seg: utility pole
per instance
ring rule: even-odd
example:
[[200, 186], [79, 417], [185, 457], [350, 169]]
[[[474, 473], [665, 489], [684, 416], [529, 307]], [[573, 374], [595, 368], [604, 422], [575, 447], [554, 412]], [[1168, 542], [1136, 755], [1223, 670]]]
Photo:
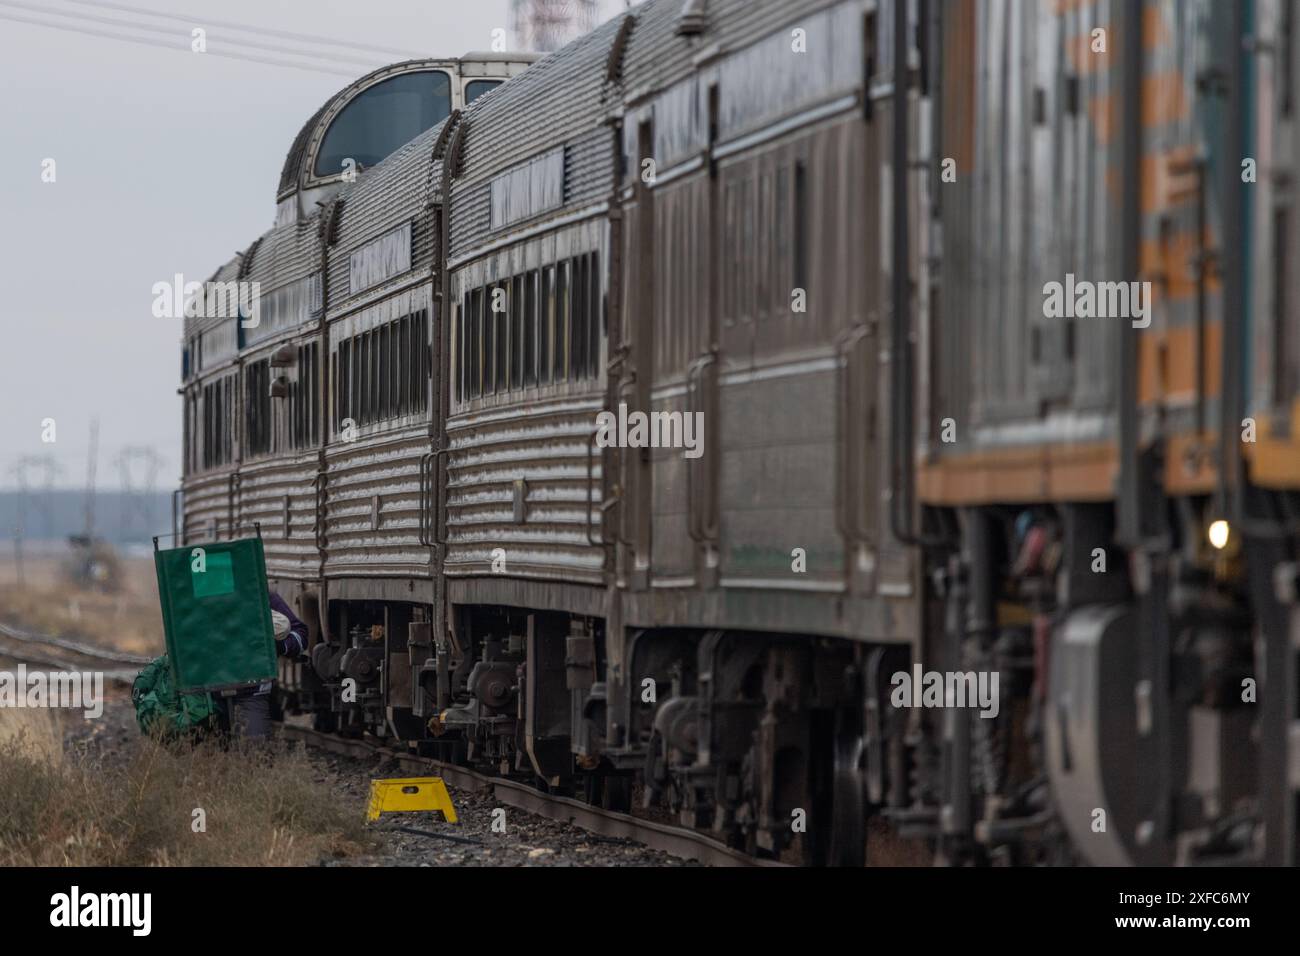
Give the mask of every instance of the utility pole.
[[114, 459], [120, 475], [123, 499], [120, 515], [120, 531], [124, 540], [130, 530], [134, 530], [134, 519], [138, 515], [146, 537], [157, 531], [153, 519], [153, 496], [156, 488], [157, 476], [165, 460], [152, 446], [127, 446]]
[[96, 418], [91, 420], [87, 470], [87, 479], [85, 513], [85, 536], [89, 542], [93, 539], [94, 529], [94, 510], [99, 428], [99, 422]]
[[14, 548], [15, 554], [17, 583], [20, 588], [24, 585], [24, 568], [23, 561], [22, 540], [24, 531], [21, 519], [14, 529]]
[[[54, 521], [52, 495], [54, 483], [60, 469], [53, 455], [22, 456], [9, 471], [14, 476], [17, 489], [17, 521], [14, 530], [14, 542], [17, 582], [21, 587], [25, 581], [23, 547], [24, 539], [28, 526], [29, 509], [33, 504], [42, 514], [44, 535], [47, 539], [52, 538]], [[40, 472], [42, 477], [35, 498], [33, 494], [34, 486], [31, 476], [32, 472]]]

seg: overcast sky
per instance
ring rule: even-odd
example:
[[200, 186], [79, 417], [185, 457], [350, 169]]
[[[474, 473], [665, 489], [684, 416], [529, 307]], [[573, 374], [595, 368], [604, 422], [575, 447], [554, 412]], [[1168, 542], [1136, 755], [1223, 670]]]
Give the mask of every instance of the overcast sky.
[[[177, 273], [199, 282], [272, 224], [279, 171], [292, 138], [309, 115], [352, 78], [402, 56], [344, 47], [311, 62], [327, 73], [291, 68], [283, 51], [304, 47], [274, 33], [304, 34], [434, 57], [490, 49], [493, 29], [508, 27], [508, 0], [108, 0], [99, 8], [73, 0], [0, 0], [0, 280], [4, 314], [0, 347], [0, 487], [14, 486], [13, 465], [24, 456], [51, 453], [62, 470], [58, 486], [84, 485], [90, 421], [100, 419], [99, 488], [121, 485], [114, 459], [124, 446], [153, 446], [166, 460], [157, 482], [159, 489], [175, 488], [180, 469], [179, 322], [151, 316], [152, 285]], [[190, 52], [191, 28], [205, 28], [209, 53], [227, 52], [279, 61], [264, 63]], [[163, 32], [128, 31], [99, 20], [145, 24]], [[144, 44], [72, 31], [144, 35]], [[56, 422], [56, 442], [42, 443], [42, 419]], [[56, 182], [42, 182], [42, 162], [55, 159]], [[255, 35], [222, 27], [217, 21], [253, 26], [264, 32]], [[623, 9], [623, 0], [602, 0], [602, 17]], [[179, 16], [174, 21], [145, 17], [141, 9]], [[14, 21], [24, 19], [65, 24], [69, 30]]]

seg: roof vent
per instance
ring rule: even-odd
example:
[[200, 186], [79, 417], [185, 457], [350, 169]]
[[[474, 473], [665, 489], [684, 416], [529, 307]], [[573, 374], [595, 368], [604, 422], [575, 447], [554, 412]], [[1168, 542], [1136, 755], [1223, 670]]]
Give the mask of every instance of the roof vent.
[[451, 178], [458, 178], [461, 174], [463, 167], [465, 146], [465, 142], [468, 134], [469, 122], [465, 121], [458, 124], [453, 134], [451, 141], [448, 146], [448, 153], [445, 161]]
[[460, 119], [461, 113], [460, 109], [454, 109], [443, 124], [432, 150], [432, 159], [436, 161], [443, 159], [448, 144], [452, 133]]
[[622, 81], [624, 56], [630, 33], [635, 22], [635, 17], [628, 13], [624, 18], [611, 45], [606, 65], [606, 80], [611, 83], [617, 83]]
[[679, 36], [697, 36], [705, 32], [708, 24], [707, 7], [707, 0], [686, 0], [677, 19], [675, 33]]
[[237, 279], [242, 280], [246, 278], [250, 272], [252, 267], [254, 258], [262, 241], [262, 237], [258, 237], [241, 256], [237, 274]]

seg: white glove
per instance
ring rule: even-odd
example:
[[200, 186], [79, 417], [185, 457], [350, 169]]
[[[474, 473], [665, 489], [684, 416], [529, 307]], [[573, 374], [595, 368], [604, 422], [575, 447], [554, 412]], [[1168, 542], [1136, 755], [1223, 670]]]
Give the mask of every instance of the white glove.
[[278, 611], [272, 610], [271, 615], [275, 639], [279, 640], [284, 638], [289, 633], [290, 627], [290, 623], [288, 617]]

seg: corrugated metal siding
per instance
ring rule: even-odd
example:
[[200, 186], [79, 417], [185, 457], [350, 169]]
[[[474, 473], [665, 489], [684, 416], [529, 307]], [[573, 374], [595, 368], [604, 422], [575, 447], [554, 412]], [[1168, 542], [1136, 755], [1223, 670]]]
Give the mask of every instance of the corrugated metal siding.
[[[429, 576], [431, 551], [419, 543], [420, 503], [420, 463], [429, 446], [427, 428], [420, 427], [378, 440], [331, 445], [327, 453], [326, 516], [327, 556], [325, 566], [326, 577], [351, 576]], [[378, 505], [376, 526], [376, 497]]]
[[255, 256], [250, 270], [245, 277], [246, 281], [260, 282], [262, 295], [304, 278], [319, 270], [319, 242], [317, 234], [317, 218], [313, 217], [272, 230], [264, 236]]
[[[319, 572], [319, 555], [315, 540], [315, 491], [313, 483], [317, 469], [317, 454], [313, 452], [242, 467], [240, 473], [240, 521], [249, 524], [260, 523], [268, 574], [275, 577], [315, 579]], [[286, 499], [288, 504], [288, 535], [285, 527]]]
[[[1115, 350], [1120, 319], [1045, 319], [1043, 285], [1072, 273], [1080, 280], [1113, 281], [1121, 276], [1113, 230], [1119, 214], [1107, 185], [1119, 160], [1115, 107], [1117, 56], [1087, 53], [1090, 30], [1119, 22], [1115, 3], [1053, 6], [1009, 0], [990, 0], [982, 4], [955, 4], [947, 23], [944, 128], [939, 155], [958, 158], [957, 181], [940, 185], [944, 250], [941, 262], [941, 297], [933, 344], [936, 349], [934, 416], [955, 418], [960, 442], [979, 428], [1036, 419], [1056, 408], [1087, 408], [1107, 405], [1114, 393]], [[1077, 81], [1078, 95], [1072, 112], [1069, 89]], [[1035, 97], [1041, 98], [1042, 116], [1036, 119]], [[1122, 41], [1111, 32], [1110, 47]]]
[[183, 542], [190, 544], [228, 538], [232, 521], [230, 500], [231, 478], [235, 469], [227, 468], [190, 478], [183, 483], [184, 516], [183, 521]]
[[490, 239], [491, 179], [559, 145], [565, 145], [565, 206], [575, 207], [607, 197], [612, 192], [614, 153], [612, 134], [605, 124], [606, 114], [617, 100], [611, 98], [606, 78], [606, 63], [621, 17], [617, 17], [591, 33], [532, 65], [528, 70], [474, 104], [464, 113], [467, 126], [463, 173], [454, 183], [451, 200], [450, 258], [456, 259]]
[[[746, 46], [786, 25], [792, 29], [799, 26], [798, 18], [835, 4], [822, 0], [711, 0], [707, 5], [708, 28], [699, 40], [676, 36], [675, 31], [683, 3], [678, 0], [652, 0], [634, 9], [637, 22], [630, 37], [624, 61], [624, 88], [634, 97], [671, 85], [693, 69], [693, 59], [700, 50], [720, 40], [728, 51]], [[806, 56], [815, 59], [818, 50], [810, 48]]]
[[[507, 576], [600, 583], [604, 559], [603, 547], [588, 544], [588, 521], [592, 537], [599, 542], [601, 454], [592, 455], [593, 488], [587, 483], [588, 447], [601, 402], [595, 397], [539, 403], [529, 408], [458, 416], [447, 423], [452, 448], [448, 457], [447, 512], [447, 555], [445, 575], [490, 574], [494, 549], [503, 549]], [[515, 480], [526, 481], [524, 521], [514, 521]]]
[[[436, 217], [429, 205], [437, 198], [432, 149], [442, 128], [441, 123], [399, 149], [380, 164], [366, 171], [340, 194], [343, 200], [339, 237], [329, 254], [329, 315], [334, 315], [351, 307], [359, 299], [371, 299], [388, 289], [409, 283], [412, 279], [430, 274], [437, 248], [437, 238], [434, 233]], [[349, 261], [353, 252], [405, 222], [412, 223], [412, 269], [374, 287], [360, 290], [355, 296], [349, 286]]]

